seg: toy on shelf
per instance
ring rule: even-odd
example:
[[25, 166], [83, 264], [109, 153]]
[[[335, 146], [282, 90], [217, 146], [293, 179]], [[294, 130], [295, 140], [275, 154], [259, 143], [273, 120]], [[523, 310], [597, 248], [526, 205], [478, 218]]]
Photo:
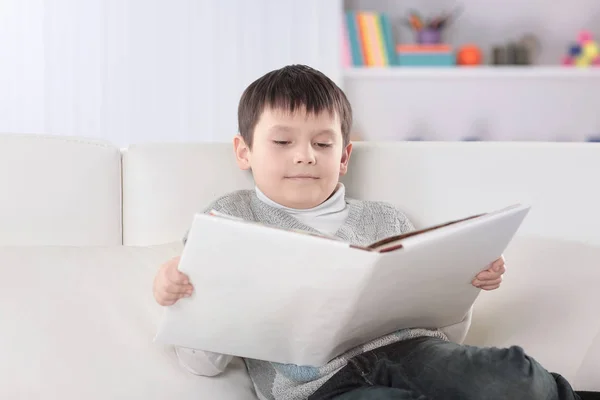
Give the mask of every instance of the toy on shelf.
[[569, 48], [569, 54], [564, 57], [561, 63], [566, 66], [587, 67], [591, 66], [600, 67], [600, 51], [598, 43], [594, 41], [590, 32], [586, 31], [583, 31], [579, 34], [577, 43], [572, 44]]
[[410, 67], [444, 67], [456, 65], [456, 57], [451, 46], [443, 43], [442, 36], [443, 31], [457, 15], [457, 11], [450, 13], [445, 13], [425, 21], [419, 14], [413, 11], [406, 20], [405, 24], [411, 28], [415, 35], [416, 39], [416, 44], [403, 44], [396, 46], [397, 62], [399, 66]]
[[442, 37], [443, 30], [455, 19], [461, 10], [460, 8], [451, 13], [444, 13], [425, 21], [417, 12], [412, 11], [405, 22], [412, 30], [415, 34], [417, 43], [424, 45], [440, 44], [443, 42]]
[[536, 36], [528, 34], [515, 42], [510, 42], [505, 45], [496, 45], [492, 50], [491, 64], [496, 66], [507, 65], [531, 65], [533, 62], [534, 56], [539, 53], [540, 43]]
[[472, 45], [465, 45], [460, 48], [457, 54], [457, 63], [462, 66], [474, 66], [481, 65], [483, 57], [481, 49], [478, 46], [470, 44]]

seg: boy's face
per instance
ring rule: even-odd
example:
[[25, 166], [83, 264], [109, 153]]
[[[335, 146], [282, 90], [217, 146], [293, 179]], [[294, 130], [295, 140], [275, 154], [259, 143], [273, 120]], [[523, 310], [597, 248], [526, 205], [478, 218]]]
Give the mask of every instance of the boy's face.
[[234, 144], [238, 165], [243, 169], [251, 169], [257, 187], [270, 199], [286, 207], [304, 209], [315, 207], [324, 202], [334, 191], [341, 175], [346, 173], [352, 148], [351, 144], [344, 146], [339, 117], [325, 112], [318, 114], [307, 114], [305, 110], [300, 109], [293, 113], [281, 110], [266, 108], [255, 126], [251, 151], [240, 136], [236, 136]]

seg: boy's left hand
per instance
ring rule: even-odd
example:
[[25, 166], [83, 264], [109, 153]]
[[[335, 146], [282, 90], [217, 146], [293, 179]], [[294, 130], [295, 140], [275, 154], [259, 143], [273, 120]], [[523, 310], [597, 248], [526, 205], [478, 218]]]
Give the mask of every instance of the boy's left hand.
[[473, 285], [483, 290], [494, 290], [500, 287], [502, 280], [502, 275], [506, 272], [505, 265], [503, 256], [492, 263], [489, 268], [479, 273], [476, 277], [472, 282]]

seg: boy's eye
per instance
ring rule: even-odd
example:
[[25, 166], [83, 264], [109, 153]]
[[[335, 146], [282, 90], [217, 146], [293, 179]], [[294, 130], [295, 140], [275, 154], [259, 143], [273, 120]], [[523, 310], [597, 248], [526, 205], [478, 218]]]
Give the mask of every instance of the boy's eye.
[[332, 146], [332, 144], [328, 143], [316, 143], [317, 146], [323, 148], [327, 148]]
[[282, 141], [274, 140], [273, 142], [278, 145], [286, 145], [290, 143], [289, 141]]

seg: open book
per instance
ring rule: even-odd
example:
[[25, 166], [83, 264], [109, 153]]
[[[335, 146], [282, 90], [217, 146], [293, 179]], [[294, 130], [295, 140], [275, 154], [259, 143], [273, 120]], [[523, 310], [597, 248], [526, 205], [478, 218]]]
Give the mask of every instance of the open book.
[[404, 328], [438, 328], [461, 322], [481, 291], [471, 285], [472, 279], [503, 253], [529, 211], [529, 206], [515, 205], [498, 211], [477, 215], [378, 241], [367, 246], [355, 246], [330, 237], [280, 229], [243, 221], [216, 213], [195, 215], [178, 268], [188, 275], [195, 289], [194, 294], [167, 308], [155, 339], [158, 342], [243, 357], [290, 364], [320, 366], [353, 347]]

